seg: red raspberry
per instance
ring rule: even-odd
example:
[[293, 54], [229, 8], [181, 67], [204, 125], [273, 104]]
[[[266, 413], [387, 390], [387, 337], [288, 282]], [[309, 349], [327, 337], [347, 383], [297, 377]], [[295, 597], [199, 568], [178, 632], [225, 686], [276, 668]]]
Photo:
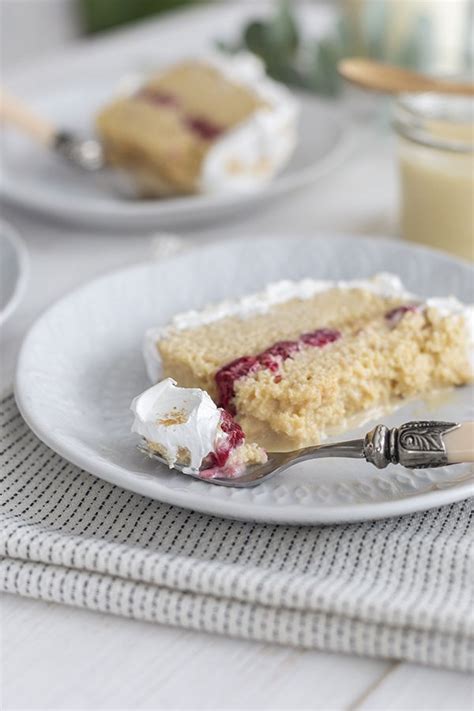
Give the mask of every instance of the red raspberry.
[[235, 415], [235, 410], [232, 405], [231, 401], [235, 393], [234, 387], [236, 380], [247, 375], [257, 369], [259, 365], [257, 358], [252, 356], [244, 356], [233, 361], [222, 368], [216, 373], [215, 378], [219, 394], [219, 405]]
[[321, 328], [309, 333], [302, 334], [300, 337], [300, 341], [306, 345], [314, 347], [322, 347], [341, 338], [341, 334], [339, 330], [325, 328]]
[[209, 456], [206, 462], [206, 468], [219, 467], [223, 467], [226, 463], [232, 451], [237, 447], [244, 442], [245, 438], [244, 432], [238, 423], [234, 419], [230, 413], [222, 409], [221, 415], [220, 426], [223, 432], [227, 434], [228, 438]]
[[185, 121], [186, 125], [193, 131], [199, 135], [203, 140], [213, 140], [222, 134], [223, 130], [221, 127], [205, 119], [196, 117], [187, 117]]
[[299, 350], [299, 343], [296, 341], [279, 341], [258, 356], [259, 363], [265, 368], [275, 373], [279, 369], [281, 362], [287, 359], [295, 352]]
[[178, 99], [171, 94], [147, 87], [142, 89], [137, 92], [136, 96], [145, 100], [150, 103], [158, 105], [174, 107], [178, 107], [179, 103]]

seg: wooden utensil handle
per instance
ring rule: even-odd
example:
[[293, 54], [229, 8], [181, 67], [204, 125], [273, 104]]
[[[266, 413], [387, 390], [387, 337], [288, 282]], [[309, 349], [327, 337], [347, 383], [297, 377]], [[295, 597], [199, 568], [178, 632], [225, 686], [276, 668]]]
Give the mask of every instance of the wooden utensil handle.
[[35, 112], [22, 101], [7, 92], [2, 87], [0, 90], [0, 121], [13, 125], [21, 131], [27, 134], [33, 139], [45, 146], [52, 146], [57, 131], [54, 125], [49, 121]]
[[341, 59], [338, 64], [338, 71], [343, 78], [357, 85], [369, 90], [392, 94], [426, 92], [431, 91], [446, 94], [474, 96], [474, 83], [462, 82], [454, 82], [429, 76], [397, 66], [359, 57]]
[[449, 463], [474, 462], [474, 422], [464, 422], [456, 429], [444, 435], [444, 441]]

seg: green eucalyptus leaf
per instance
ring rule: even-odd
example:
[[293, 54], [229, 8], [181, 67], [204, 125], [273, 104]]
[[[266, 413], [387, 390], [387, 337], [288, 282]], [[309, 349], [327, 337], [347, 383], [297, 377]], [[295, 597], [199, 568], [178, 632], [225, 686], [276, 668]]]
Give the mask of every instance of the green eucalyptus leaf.
[[342, 16], [337, 20], [335, 31], [335, 36], [340, 48], [341, 58], [344, 56], [355, 56], [357, 53], [357, 44], [354, 30], [347, 17]]
[[299, 45], [299, 33], [297, 24], [291, 12], [287, 2], [282, 2], [279, 6], [277, 13], [272, 17], [266, 26], [267, 40], [272, 46], [289, 55], [293, 55], [296, 51]]
[[267, 50], [266, 27], [264, 23], [260, 21], [253, 21], [246, 26], [243, 37], [244, 45], [251, 51], [260, 56], [265, 56]]
[[331, 38], [327, 38], [319, 41], [313, 61], [312, 73], [314, 78], [314, 86], [320, 91], [328, 95], [335, 95], [338, 91], [341, 84], [337, 69], [337, 64], [341, 56], [341, 49], [338, 42]]
[[333, 95], [339, 90], [340, 82], [337, 72], [337, 62], [341, 57], [350, 52], [351, 40], [350, 27], [343, 21], [339, 22], [332, 35], [317, 42], [303, 42], [288, 0], [282, 0], [275, 14], [267, 20], [257, 19], [247, 24], [243, 31], [241, 41], [234, 46], [223, 42], [224, 50], [233, 51], [242, 47], [256, 54], [264, 61], [268, 74], [275, 79], [288, 85], [302, 88], [308, 91]]
[[306, 88], [306, 81], [304, 76], [296, 66], [291, 64], [274, 64], [272, 65], [268, 65], [268, 72], [270, 76], [276, 80], [291, 86]]
[[240, 41], [234, 42], [226, 41], [217, 39], [214, 43], [216, 48], [220, 51], [226, 54], [234, 54], [240, 50], [244, 48]]
[[183, 5], [190, 5], [197, 2], [197, 0], [135, 0], [131, 1], [115, 0], [76, 0], [74, 4], [78, 10], [79, 18], [86, 33], [99, 32], [162, 12], [174, 9]]
[[429, 17], [424, 16], [420, 16], [415, 23], [410, 34], [405, 41], [399, 48], [397, 55], [393, 59], [394, 62], [408, 68], [424, 70], [428, 68], [432, 59], [432, 52], [433, 48], [432, 37], [432, 25]]
[[366, 2], [363, 11], [362, 27], [364, 28], [365, 42], [369, 56], [376, 59], [385, 57], [386, 31], [388, 24], [389, 3], [383, 2]]

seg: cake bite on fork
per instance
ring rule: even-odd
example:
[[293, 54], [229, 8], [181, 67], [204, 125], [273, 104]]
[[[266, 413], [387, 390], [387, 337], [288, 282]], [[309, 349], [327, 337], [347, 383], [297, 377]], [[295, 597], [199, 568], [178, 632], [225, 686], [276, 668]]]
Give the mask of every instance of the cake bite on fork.
[[134, 416], [132, 431], [143, 437], [139, 449], [150, 456], [154, 456], [164, 463], [185, 473], [209, 479], [215, 477], [231, 479], [244, 472], [247, 466], [267, 462], [266, 451], [256, 444], [247, 442], [243, 430], [228, 412], [216, 406], [207, 393], [199, 389], [178, 387], [170, 377], [150, 388], [134, 399], [131, 406]]

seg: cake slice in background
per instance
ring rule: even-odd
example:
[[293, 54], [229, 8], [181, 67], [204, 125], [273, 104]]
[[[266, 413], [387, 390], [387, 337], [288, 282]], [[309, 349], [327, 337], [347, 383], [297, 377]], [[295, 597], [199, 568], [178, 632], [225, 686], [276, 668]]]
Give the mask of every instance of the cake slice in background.
[[132, 175], [142, 195], [152, 197], [179, 195], [201, 192], [225, 192], [257, 189], [269, 181], [288, 161], [296, 144], [298, 111], [297, 102], [285, 87], [266, 77], [263, 65], [255, 56], [245, 53], [233, 56], [210, 54], [194, 60], [183, 61], [151, 76], [139, 89], [129, 95], [118, 97], [102, 109], [96, 119], [97, 129], [104, 146], [109, 164]]
[[466, 384], [472, 380], [473, 310], [453, 298], [423, 300], [407, 292], [397, 277], [382, 273], [372, 279], [342, 283], [307, 280], [272, 284], [263, 292], [194, 312], [179, 315], [165, 328], [151, 330], [146, 334], [145, 355], [150, 376], [155, 381], [162, 377], [172, 377], [182, 386], [200, 388], [208, 392], [216, 403], [233, 414], [249, 438], [270, 450], [292, 449], [317, 443], [331, 433], [343, 431], [355, 422], [391, 409], [407, 400], [444, 388]]

